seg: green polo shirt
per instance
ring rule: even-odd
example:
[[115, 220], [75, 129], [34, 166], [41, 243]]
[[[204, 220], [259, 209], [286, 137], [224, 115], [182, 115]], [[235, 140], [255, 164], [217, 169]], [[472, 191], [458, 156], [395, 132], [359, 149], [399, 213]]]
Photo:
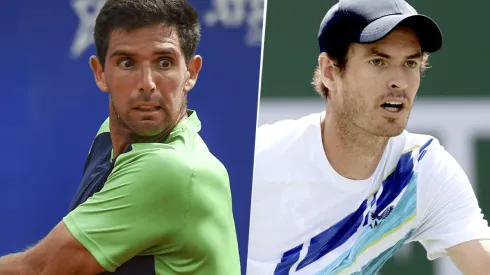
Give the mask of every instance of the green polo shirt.
[[[145, 258], [141, 265], [133, 264], [128, 268], [137, 274], [147, 274], [170, 275], [174, 274], [213, 275], [240, 275], [240, 265], [238, 247], [232, 208], [230, 185], [226, 168], [210, 151], [199, 135], [201, 124], [195, 111], [188, 110], [189, 117], [178, 124], [164, 142], [132, 144], [131, 149], [111, 161], [110, 169], [104, 179], [101, 189], [90, 196], [67, 215], [63, 220], [69, 230], [78, 241], [89, 250], [94, 257], [106, 270], [113, 272], [137, 258]], [[97, 136], [109, 133], [109, 118], [100, 128]], [[85, 186], [97, 181], [97, 174], [87, 176]]]

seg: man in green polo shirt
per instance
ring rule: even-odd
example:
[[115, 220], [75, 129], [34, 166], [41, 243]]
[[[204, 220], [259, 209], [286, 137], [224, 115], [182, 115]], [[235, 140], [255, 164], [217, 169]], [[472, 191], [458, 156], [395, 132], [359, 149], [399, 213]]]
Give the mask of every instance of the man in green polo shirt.
[[196, 112], [186, 108], [186, 94], [194, 87], [202, 65], [202, 58], [194, 53], [200, 38], [200, 29], [197, 11], [184, 0], [108, 0], [97, 17], [94, 35], [97, 53], [90, 61], [98, 87], [110, 95], [109, 116], [99, 129], [88, 154], [81, 183], [72, 203], [71, 210], [55, 228], [38, 244], [24, 252], [0, 258], [0, 274], [48, 274], [53, 275], [88, 274], [151, 274], [240, 275], [240, 265], [237, 240], [234, 223], [228, 174], [225, 167], [210, 152], [198, 133], [202, 127]]

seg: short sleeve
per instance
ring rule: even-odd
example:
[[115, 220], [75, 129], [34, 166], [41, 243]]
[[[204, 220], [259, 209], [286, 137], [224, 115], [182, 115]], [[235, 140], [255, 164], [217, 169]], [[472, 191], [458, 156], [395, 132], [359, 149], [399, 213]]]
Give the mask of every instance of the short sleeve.
[[113, 271], [125, 262], [148, 249], [161, 249], [161, 253], [171, 252], [181, 245], [179, 234], [184, 224], [185, 214], [189, 199], [189, 188], [192, 174], [192, 170], [187, 162], [172, 151], [157, 150], [148, 152], [129, 152], [122, 155], [117, 159], [114, 169], [100, 192], [95, 194], [67, 215], [63, 220], [66, 225], [75, 238], [87, 248], [101, 265], [108, 271]]
[[480, 208], [473, 189], [464, 171], [454, 158], [435, 140], [427, 148], [425, 156], [420, 160], [417, 213], [421, 218], [419, 226], [414, 232], [412, 240], [418, 241], [426, 248], [428, 260], [433, 260], [439, 257], [447, 255], [446, 249], [467, 241], [482, 239], [490, 239], [490, 230]]

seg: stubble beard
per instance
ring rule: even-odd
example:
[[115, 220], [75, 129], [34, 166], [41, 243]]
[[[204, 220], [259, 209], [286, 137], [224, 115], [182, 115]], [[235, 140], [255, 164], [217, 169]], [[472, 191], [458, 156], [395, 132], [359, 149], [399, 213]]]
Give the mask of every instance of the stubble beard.
[[115, 105], [111, 94], [110, 98], [110, 102], [112, 111], [119, 127], [117, 128], [122, 128], [122, 132], [124, 132], [128, 139], [129, 143], [155, 143], [162, 142], [166, 139], [173, 129], [182, 119], [186, 115], [187, 109], [187, 98], [185, 93], [183, 93], [182, 103], [180, 107], [178, 112], [174, 115], [169, 114], [165, 109], [164, 111], [165, 113], [163, 130], [153, 135], [146, 136], [139, 134], [133, 129], [131, 120], [120, 114], [117, 109]]
[[338, 122], [340, 130], [346, 139], [350, 139], [354, 138], [360, 134], [362, 132], [373, 134], [370, 131], [358, 123], [359, 119], [367, 109], [363, 104], [362, 100], [355, 100], [353, 97], [359, 93], [355, 91], [350, 91], [347, 93], [343, 93], [342, 103], [342, 107], [338, 114]]
[[369, 154], [376, 153], [385, 146], [388, 138], [381, 128], [373, 121], [374, 117], [370, 113], [370, 107], [358, 92], [351, 90], [347, 93], [343, 93], [342, 104], [341, 110], [338, 110], [337, 114], [339, 130], [345, 147], [351, 152], [355, 154]]
[[[371, 111], [368, 105], [362, 100], [357, 100], [353, 98], [360, 94], [354, 90], [344, 94], [343, 101], [343, 107], [338, 114], [339, 120], [339, 125], [340, 129], [346, 138], [352, 138], [359, 135], [365, 136], [367, 138], [377, 139], [382, 138], [384, 139], [394, 137], [400, 135], [406, 128], [412, 106], [407, 106], [404, 111], [408, 113], [405, 121], [401, 122], [394, 118], [383, 118], [380, 116], [375, 116], [368, 113]], [[398, 130], [389, 129], [390, 125], [396, 123], [403, 123]]]

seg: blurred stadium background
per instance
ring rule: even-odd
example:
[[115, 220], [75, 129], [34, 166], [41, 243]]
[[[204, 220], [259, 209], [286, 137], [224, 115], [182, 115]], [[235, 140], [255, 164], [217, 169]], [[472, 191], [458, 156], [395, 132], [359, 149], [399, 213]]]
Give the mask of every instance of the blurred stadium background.
[[[459, 1], [436, 1], [408, 0], [419, 13], [425, 13], [436, 21], [442, 29], [444, 37], [444, 44], [441, 51], [432, 55], [430, 61], [432, 67], [426, 72], [413, 109], [408, 127], [410, 131], [431, 134], [437, 137], [449, 152], [456, 158], [466, 171], [477, 192], [480, 204], [487, 219], [490, 215], [490, 136], [490, 90], [488, 86], [488, 78], [490, 59], [489, 47], [490, 39], [487, 29], [488, 16], [486, 12], [490, 7], [490, 2], [475, 0], [468, 0], [463, 4]], [[302, 1], [268, 1], [265, 34], [261, 95], [259, 109], [259, 125], [283, 119], [298, 118], [306, 114], [322, 111], [325, 107], [325, 103], [316, 93], [310, 83], [314, 69], [317, 64], [318, 50], [316, 39], [319, 24], [326, 12], [336, 1], [328, 0]], [[384, 275], [432, 274], [441, 275], [453, 275], [460, 274], [450, 260], [443, 259], [432, 262], [427, 260], [425, 252], [420, 244], [414, 243], [404, 247], [380, 272]]]
[[[106, 0], [56, 0], [46, 1], [24, 0], [14, 1], [2, 0], [0, 4], [0, 28], [3, 32], [0, 47], [5, 62], [0, 71], [2, 90], [0, 116], [0, 145], [0, 256], [24, 249], [40, 240], [66, 214], [73, 195], [79, 183], [86, 155], [100, 125], [108, 115], [108, 96], [97, 89], [89, 65], [89, 57], [96, 52], [91, 38], [96, 15]], [[248, 241], [248, 231], [254, 143], [256, 123], [257, 94], [259, 81], [263, 10], [264, 0], [190, 0], [200, 13], [202, 25], [202, 40], [196, 52], [203, 56], [203, 67], [197, 85], [189, 94], [189, 108], [197, 110], [202, 123], [202, 136], [212, 151], [228, 168], [233, 196], [235, 218], [240, 248], [241, 257], [245, 260]], [[242, 259], [242, 269], [246, 265]]]

